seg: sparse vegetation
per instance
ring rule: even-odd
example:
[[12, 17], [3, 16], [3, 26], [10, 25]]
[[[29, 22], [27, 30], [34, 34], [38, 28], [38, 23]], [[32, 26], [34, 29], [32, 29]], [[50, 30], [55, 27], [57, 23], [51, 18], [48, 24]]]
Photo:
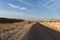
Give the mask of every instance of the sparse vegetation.
[[[17, 22], [9, 23], [10, 22], [6, 23], [0, 23], [0, 40], [4, 40], [9, 37], [18, 32], [19, 31], [26, 29], [26, 28], [30, 26], [27, 26], [35, 22], [38, 23], [39, 22], [43, 24], [43, 25], [47, 25], [46, 26], [54, 29], [60, 31], [60, 21], [54, 20], [55, 21], [50, 20], [46, 21], [30, 21], [26, 20], [21, 22]], [[22, 33], [23, 33], [23, 32], [22, 31]]]
[[58, 31], [60, 31], [60, 21], [58, 20], [49, 20], [41, 22], [42, 24], [47, 26], [48, 27], [52, 28]]
[[16, 22], [16, 21], [12, 23], [11, 23], [8, 21], [7, 23], [3, 22], [4, 23], [0, 23], [0, 39], [2, 39], [3, 40], [12, 35], [19, 31], [24, 29], [24, 26], [26, 26], [34, 22], [30, 21], [24, 21]]

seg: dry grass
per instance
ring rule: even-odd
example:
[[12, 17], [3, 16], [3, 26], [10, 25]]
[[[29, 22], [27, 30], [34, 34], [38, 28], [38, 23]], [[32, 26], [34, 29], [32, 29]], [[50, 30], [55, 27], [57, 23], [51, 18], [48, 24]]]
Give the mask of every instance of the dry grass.
[[11, 23], [0, 24], [0, 32], [6, 29], [10, 29], [19, 28], [20, 26], [20, 28], [29, 24], [34, 23], [30, 21], [25, 21], [23, 22], [19, 22], [13, 23], [9, 24]]
[[58, 31], [60, 31], [60, 21], [44, 21], [40, 23], [42, 23], [42, 24], [47, 26]]
[[9, 36], [14, 34], [22, 29], [24, 29], [24, 26], [26, 26], [34, 22], [29, 21], [26, 21], [22, 22], [10, 23], [0, 24], [0, 40], [4, 38], [10, 37]]

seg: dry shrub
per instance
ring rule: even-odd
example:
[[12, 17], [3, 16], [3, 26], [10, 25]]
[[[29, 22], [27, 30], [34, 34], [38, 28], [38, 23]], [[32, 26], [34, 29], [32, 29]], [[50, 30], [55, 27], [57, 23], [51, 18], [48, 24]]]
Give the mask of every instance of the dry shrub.
[[10, 30], [20, 28], [22, 28], [27, 25], [33, 23], [32, 21], [25, 21], [21, 22], [17, 22], [13, 23], [9, 24], [11, 23], [0, 24], [0, 32], [4, 30]]
[[60, 31], [60, 22], [56, 21], [43, 21], [43, 23], [42, 24], [54, 29]]
[[25, 26], [29, 25], [34, 22], [30, 21], [22, 21], [24, 22], [20, 22], [10, 23], [0, 24], [0, 39], [4, 39], [12, 35], [17, 32], [26, 28]]

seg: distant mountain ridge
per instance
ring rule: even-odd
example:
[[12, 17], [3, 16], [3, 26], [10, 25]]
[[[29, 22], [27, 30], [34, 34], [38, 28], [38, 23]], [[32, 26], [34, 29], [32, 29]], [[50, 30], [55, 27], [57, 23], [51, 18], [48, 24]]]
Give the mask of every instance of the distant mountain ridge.
[[19, 19], [9, 18], [0, 18], [0, 23], [11, 23], [18, 22], [25, 21], [23, 19]]

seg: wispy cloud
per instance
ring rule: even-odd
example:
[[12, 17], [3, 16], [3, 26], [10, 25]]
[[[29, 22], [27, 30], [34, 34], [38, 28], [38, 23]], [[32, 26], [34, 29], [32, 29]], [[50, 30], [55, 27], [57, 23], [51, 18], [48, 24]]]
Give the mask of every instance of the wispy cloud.
[[39, 18], [35, 16], [30, 15], [22, 13], [23, 12], [17, 12], [5, 11], [0, 11], [0, 17], [12, 18], [24, 19], [29, 20], [38, 20]]
[[59, 0], [41, 0], [43, 1], [38, 1], [39, 5], [41, 4], [40, 8], [41, 6], [46, 8], [47, 9], [52, 10], [50, 11], [55, 11], [59, 6], [58, 5], [60, 4]]
[[5, 11], [0, 11], [0, 17], [6, 17], [15, 18], [19, 18], [19, 16], [23, 16], [23, 13], [21, 12], [17, 12]]
[[26, 9], [25, 7], [23, 7], [19, 9], [23, 10], [27, 10]]
[[15, 8], [20, 8], [20, 7], [12, 4], [8, 4], [10, 7]]
[[27, 5], [32, 6], [32, 4], [31, 3], [26, 1], [27, 0], [17, 0], [20, 2]]
[[27, 9], [25, 7], [21, 7], [13, 4], [8, 4], [10, 7], [15, 8], [22, 10], [23, 10]]

